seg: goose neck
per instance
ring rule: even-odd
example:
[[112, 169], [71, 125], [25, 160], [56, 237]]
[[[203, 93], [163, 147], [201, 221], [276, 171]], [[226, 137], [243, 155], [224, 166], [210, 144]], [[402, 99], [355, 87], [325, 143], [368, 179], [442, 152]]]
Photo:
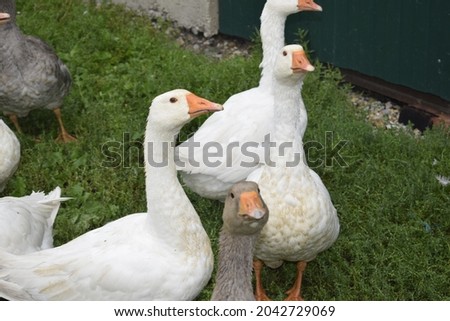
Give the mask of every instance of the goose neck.
[[144, 143], [144, 154], [145, 182], [147, 198], [147, 207], [148, 211], [157, 205], [154, 204], [163, 204], [165, 199], [168, 205], [172, 203], [169, 194], [172, 193], [184, 193], [181, 186], [178, 181], [176, 167], [174, 161], [174, 150], [176, 131], [169, 131], [161, 129], [157, 126], [153, 126], [147, 125]]
[[287, 15], [276, 11], [271, 7], [266, 5], [263, 10], [261, 17], [261, 21], [260, 34], [262, 43], [263, 57], [260, 67], [262, 68], [262, 73], [260, 81], [260, 86], [269, 86], [272, 82], [272, 78], [275, 61], [279, 50], [284, 46], [285, 39], [284, 34]]
[[300, 129], [301, 119], [302, 117], [306, 117], [306, 111], [303, 102], [301, 93], [302, 85], [302, 80], [297, 80], [294, 82], [291, 81], [282, 83], [276, 82], [274, 88], [275, 98], [274, 121], [274, 132], [275, 140], [282, 141], [297, 139], [297, 140], [302, 138], [297, 135]]
[[204, 261], [207, 266], [212, 265], [212, 252], [209, 239], [203, 227], [199, 217], [184, 191], [178, 179], [174, 158], [175, 138], [181, 128], [170, 128], [162, 127], [156, 122], [148, 120], [144, 143], [145, 177], [147, 208], [147, 222], [153, 236], [163, 240], [181, 254], [184, 253], [191, 259]]
[[216, 277], [216, 283], [213, 295], [213, 301], [216, 296], [229, 296], [233, 298], [242, 296], [251, 298], [253, 295], [253, 291], [251, 282], [253, 255], [254, 248], [258, 234], [248, 235], [238, 235], [232, 234], [222, 229], [219, 241], [220, 246], [218, 260], [218, 269]]

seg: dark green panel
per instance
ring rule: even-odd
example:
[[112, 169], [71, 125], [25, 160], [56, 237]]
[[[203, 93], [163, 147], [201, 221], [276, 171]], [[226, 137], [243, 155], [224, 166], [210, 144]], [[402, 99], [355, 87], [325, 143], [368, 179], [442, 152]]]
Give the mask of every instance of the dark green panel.
[[[417, 90], [434, 94], [450, 100], [450, 1], [444, 0], [317, 0], [325, 11], [321, 13], [309, 12], [292, 15], [287, 21], [286, 36], [288, 44], [294, 41], [297, 30], [301, 28], [309, 31], [310, 47], [319, 60], [383, 79], [387, 81], [410, 87]], [[264, 0], [220, 0], [220, 31], [225, 34], [233, 35], [249, 39], [259, 25], [259, 17], [265, 2]]]
[[221, 33], [228, 35], [249, 39], [254, 35], [256, 30], [259, 29], [260, 23], [260, 16], [265, 3], [265, 1], [263, 0], [219, 0], [219, 28]]

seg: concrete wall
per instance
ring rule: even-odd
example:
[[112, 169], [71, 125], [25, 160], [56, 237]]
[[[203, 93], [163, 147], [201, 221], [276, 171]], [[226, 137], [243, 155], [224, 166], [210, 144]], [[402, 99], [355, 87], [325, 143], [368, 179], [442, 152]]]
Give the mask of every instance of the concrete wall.
[[115, 3], [126, 4], [129, 8], [143, 11], [152, 16], [166, 15], [171, 20], [175, 21], [181, 26], [190, 29], [194, 32], [201, 32], [208, 37], [218, 33], [219, 25], [219, 9], [218, 0], [111, 0]]

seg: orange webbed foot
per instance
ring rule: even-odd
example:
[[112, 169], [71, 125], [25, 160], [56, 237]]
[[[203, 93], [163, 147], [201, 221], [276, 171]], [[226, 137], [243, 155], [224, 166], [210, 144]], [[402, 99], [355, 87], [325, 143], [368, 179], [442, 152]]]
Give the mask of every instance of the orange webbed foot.
[[56, 142], [60, 143], [64, 143], [75, 142], [78, 140], [76, 138], [66, 132], [64, 133], [59, 133], [58, 137], [56, 138]]
[[303, 297], [301, 295], [301, 290], [303, 274], [306, 268], [307, 262], [302, 261], [298, 261], [300, 262], [297, 262], [297, 276], [294, 284], [292, 288], [285, 293], [289, 295], [285, 298], [285, 301], [304, 301]]
[[255, 300], [260, 301], [271, 301], [271, 299], [267, 296], [265, 291], [262, 285], [262, 281], [261, 274], [264, 264], [261, 260], [255, 259], [253, 262], [253, 267], [255, 274], [255, 284], [256, 282], [255, 289]]
[[59, 129], [60, 131], [56, 141], [60, 143], [66, 143], [73, 142], [77, 141], [77, 139], [69, 134], [68, 133], [65, 128], [63, 124], [60, 107], [53, 110], [53, 111], [57, 119], [59, 125]]

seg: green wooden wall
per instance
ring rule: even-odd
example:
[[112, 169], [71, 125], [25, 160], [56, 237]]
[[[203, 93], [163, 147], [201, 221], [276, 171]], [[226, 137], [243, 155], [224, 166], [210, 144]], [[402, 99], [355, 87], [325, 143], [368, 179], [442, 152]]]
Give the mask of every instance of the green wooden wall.
[[[353, 70], [391, 82], [409, 87], [420, 91], [434, 94], [450, 101], [450, 0], [316, 0], [324, 9], [323, 13], [305, 12], [293, 15], [288, 18], [286, 29], [287, 44], [293, 42], [299, 28], [309, 30], [310, 47], [320, 61], [330, 63], [339, 67]], [[219, 0], [220, 10], [220, 33], [249, 39], [260, 25], [259, 17], [266, 0]]]

